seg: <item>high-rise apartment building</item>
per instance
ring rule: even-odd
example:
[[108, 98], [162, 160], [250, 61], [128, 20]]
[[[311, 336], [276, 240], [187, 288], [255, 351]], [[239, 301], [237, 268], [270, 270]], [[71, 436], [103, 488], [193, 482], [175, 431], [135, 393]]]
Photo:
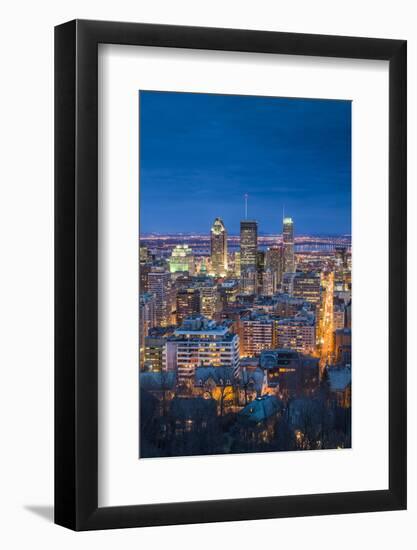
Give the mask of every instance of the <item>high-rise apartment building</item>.
[[215, 276], [223, 276], [227, 273], [228, 267], [227, 233], [224, 223], [220, 218], [216, 218], [211, 229], [211, 265], [212, 271]]
[[275, 323], [277, 347], [286, 348], [309, 354], [315, 350], [316, 340], [316, 330], [315, 319], [313, 315], [309, 316], [304, 316], [300, 315], [292, 318], [282, 319]]
[[171, 318], [172, 297], [171, 274], [163, 268], [153, 267], [148, 274], [148, 291], [155, 296], [155, 310], [156, 326], [166, 326], [170, 324]]
[[192, 381], [197, 366], [232, 367], [237, 376], [239, 370], [240, 360], [238, 335], [230, 333], [228, 327], [220, 325], [200, 315], [196, 315], [184, 320], [183, 324], [175, 331], [174, 336], [167, 341], [167, 369], [171, 371], [170, 361], [175, 361], [177, 369], [178, 381]]
[[240, 321], [240, 327], [239, 331], [241, 336], [241, 357], [249, 357], [258, 356], [262, 351], [273, 347], [273, 320], [267, 315], [261, 315], [254, 313], [256, 314], [246, 314]]

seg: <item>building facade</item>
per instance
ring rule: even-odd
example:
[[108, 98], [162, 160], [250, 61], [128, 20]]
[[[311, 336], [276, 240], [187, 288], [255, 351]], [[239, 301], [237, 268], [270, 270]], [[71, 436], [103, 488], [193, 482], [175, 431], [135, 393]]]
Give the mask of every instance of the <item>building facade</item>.
[[273, 294], [280, 290], [282, 281], [283, 261], [283, 250], [282, 246], [277, 246], [268, 248], [265, 255], [265, 270], [270, 269], [273, 275]]
[[251, 314], [244, 316], [240, 323], [241, 345], [241, 357], [251, 357], [258, 356], [263, 351], [273, 347], [273, 330], [274, 322], [269, 316], [265, 315]]
[[258, 280], [258, 272], [256, 267], [248, 267], [241, 271], [241, 290], [243, 294], [251, 295], [256, 294], [257, 290]]
[[292, 292], [293, 296], [311, 304], [317, 307], [320, 305], [321, 297], [321, 281], [320, 274], [313, 272], [303, 273], [305, 272], [297, 272], [294, 277], [292, 283]]
[[292, 218], [286, 216], [283, 220], [283, 271], [286, 273], [291, 273], [295, 271], [294, 239], [294, 224]]
[[241, 221], [240, 226], [240, 262], [241, 274], [248, 268], [256, 268], [257, 264], [257, 247], [258, 229], [258, 225], [256, 221]]
[[200, 312], [200, 291], [196, 288], [191, 287], [187, 288], [179, 289], [176, 294], [176, 320], [177, 324], [181, 324], [185, 318], [189, 316]]
[[219, 307], [219, 294], [216, 286], [212, 285], [204, 285], [199, 288], [200, 296], [200, 310], [201, 314], [209, 319], [214, 319]]
[[148, 291], [155, 296], [155, 312], [156, 326], [166, 326], [170, 324], [171, 319], [172, 297], [171, 274], [162, 268], [152, 268], [147, 277], [148, 283]]
[[183, 272], [187, 272], [191, 275], [193, 275], [195, 271], [195, 265], [194, 256], [191, 248], [186, 245], [178, 245], [173, 248], [169, 261], [170, 273]]
[[277, 346], [281, 348], [287, 348], [307, 354], [315, 352], [316, 340], [316, 329], [314, 316], [302, 316], [300, 315], [293, 318], [281, 319], [276, 323], [276, 332]]
[[144, 340], [144, 354], [143, 370], [149, 372], [160, 372], [166, 369], [166, 339], [162, 337], [152, 336], [146, 336]]
[[[195, 315], [185, 320], [180, 328], [174, 332], [174, 336], [167, 341], [167, 356], [170, 361], [175, 361], [179, 381], [193, 381], [196, 366], [232, 367], [237, 376], [239, 372], [240, 359], [239, 348], [239, 335], [230, 333], [228, 327], [216, 323], [200, 315]], [[167, 364], [168, 370], [172, 370], [172, 366]]]
[[156, 300], [154, 295], [149, 293], [144, 293], [139, 295], [139, 336], [140, 366], [142, 369], [144, 362], [144, 347], [145, 337], [147, 337], [150, 329], [156, 326]]
[[228, 259], [227, 236], [227, 232], [224, 223], [220, 218], [216, 218], [211, 229], [211, 267], [213, 275], [218, 276], [225, 276], [228, 270]]

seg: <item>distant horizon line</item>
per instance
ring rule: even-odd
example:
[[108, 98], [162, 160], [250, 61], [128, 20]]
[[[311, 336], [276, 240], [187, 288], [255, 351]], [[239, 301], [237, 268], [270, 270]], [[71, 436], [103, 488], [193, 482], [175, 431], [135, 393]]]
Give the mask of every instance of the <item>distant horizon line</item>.
[[[210, 237], [210, 232], [202, 231], [193, 231], [184, 232], [172, 231], [164, 232], [149, 231], [140, 233], [140, 238], [144, 236], [194, 236], [192, 235], [201, 236], [205, 236]], [[304, 232], [294, 236], [294, 238], [301, 237], [311, 236], [318, 237], [352, 237], [352, 233], [332, 233], [310, 232]], [[257, 236], [272, 237], [282, 236], [282, 232], [276, 233], [267, 233], [259, 232]], [[233, 237], [240, 237], [240, 233], [229, 233], [228, 231], [227, 235]]]

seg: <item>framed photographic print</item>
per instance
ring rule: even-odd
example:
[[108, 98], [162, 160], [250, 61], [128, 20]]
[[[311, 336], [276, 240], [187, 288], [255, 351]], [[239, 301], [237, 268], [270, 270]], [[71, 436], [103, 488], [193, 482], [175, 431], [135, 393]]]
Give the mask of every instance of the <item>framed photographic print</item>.
[[76, 20], [55, 27], [56, 336], [55, 341], [55, 523], [76, 530], [115, 528], [406, 509], [406, 41], [394, 40]]

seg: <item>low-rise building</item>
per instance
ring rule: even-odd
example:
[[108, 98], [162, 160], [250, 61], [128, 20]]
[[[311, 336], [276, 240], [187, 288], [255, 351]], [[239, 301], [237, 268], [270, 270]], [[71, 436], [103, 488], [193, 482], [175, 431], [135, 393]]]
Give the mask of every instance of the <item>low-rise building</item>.
[[319, 382], [319, 362], [318, 358], [305, 355], [293, 350], [285, 349], [271, 349], [261, 353], [260, 360], [260, 367], [265, 373], [268, 387], [279, 389], [280, 393], [288, 397], [294, 395], [312, 395], [317, 391]]

